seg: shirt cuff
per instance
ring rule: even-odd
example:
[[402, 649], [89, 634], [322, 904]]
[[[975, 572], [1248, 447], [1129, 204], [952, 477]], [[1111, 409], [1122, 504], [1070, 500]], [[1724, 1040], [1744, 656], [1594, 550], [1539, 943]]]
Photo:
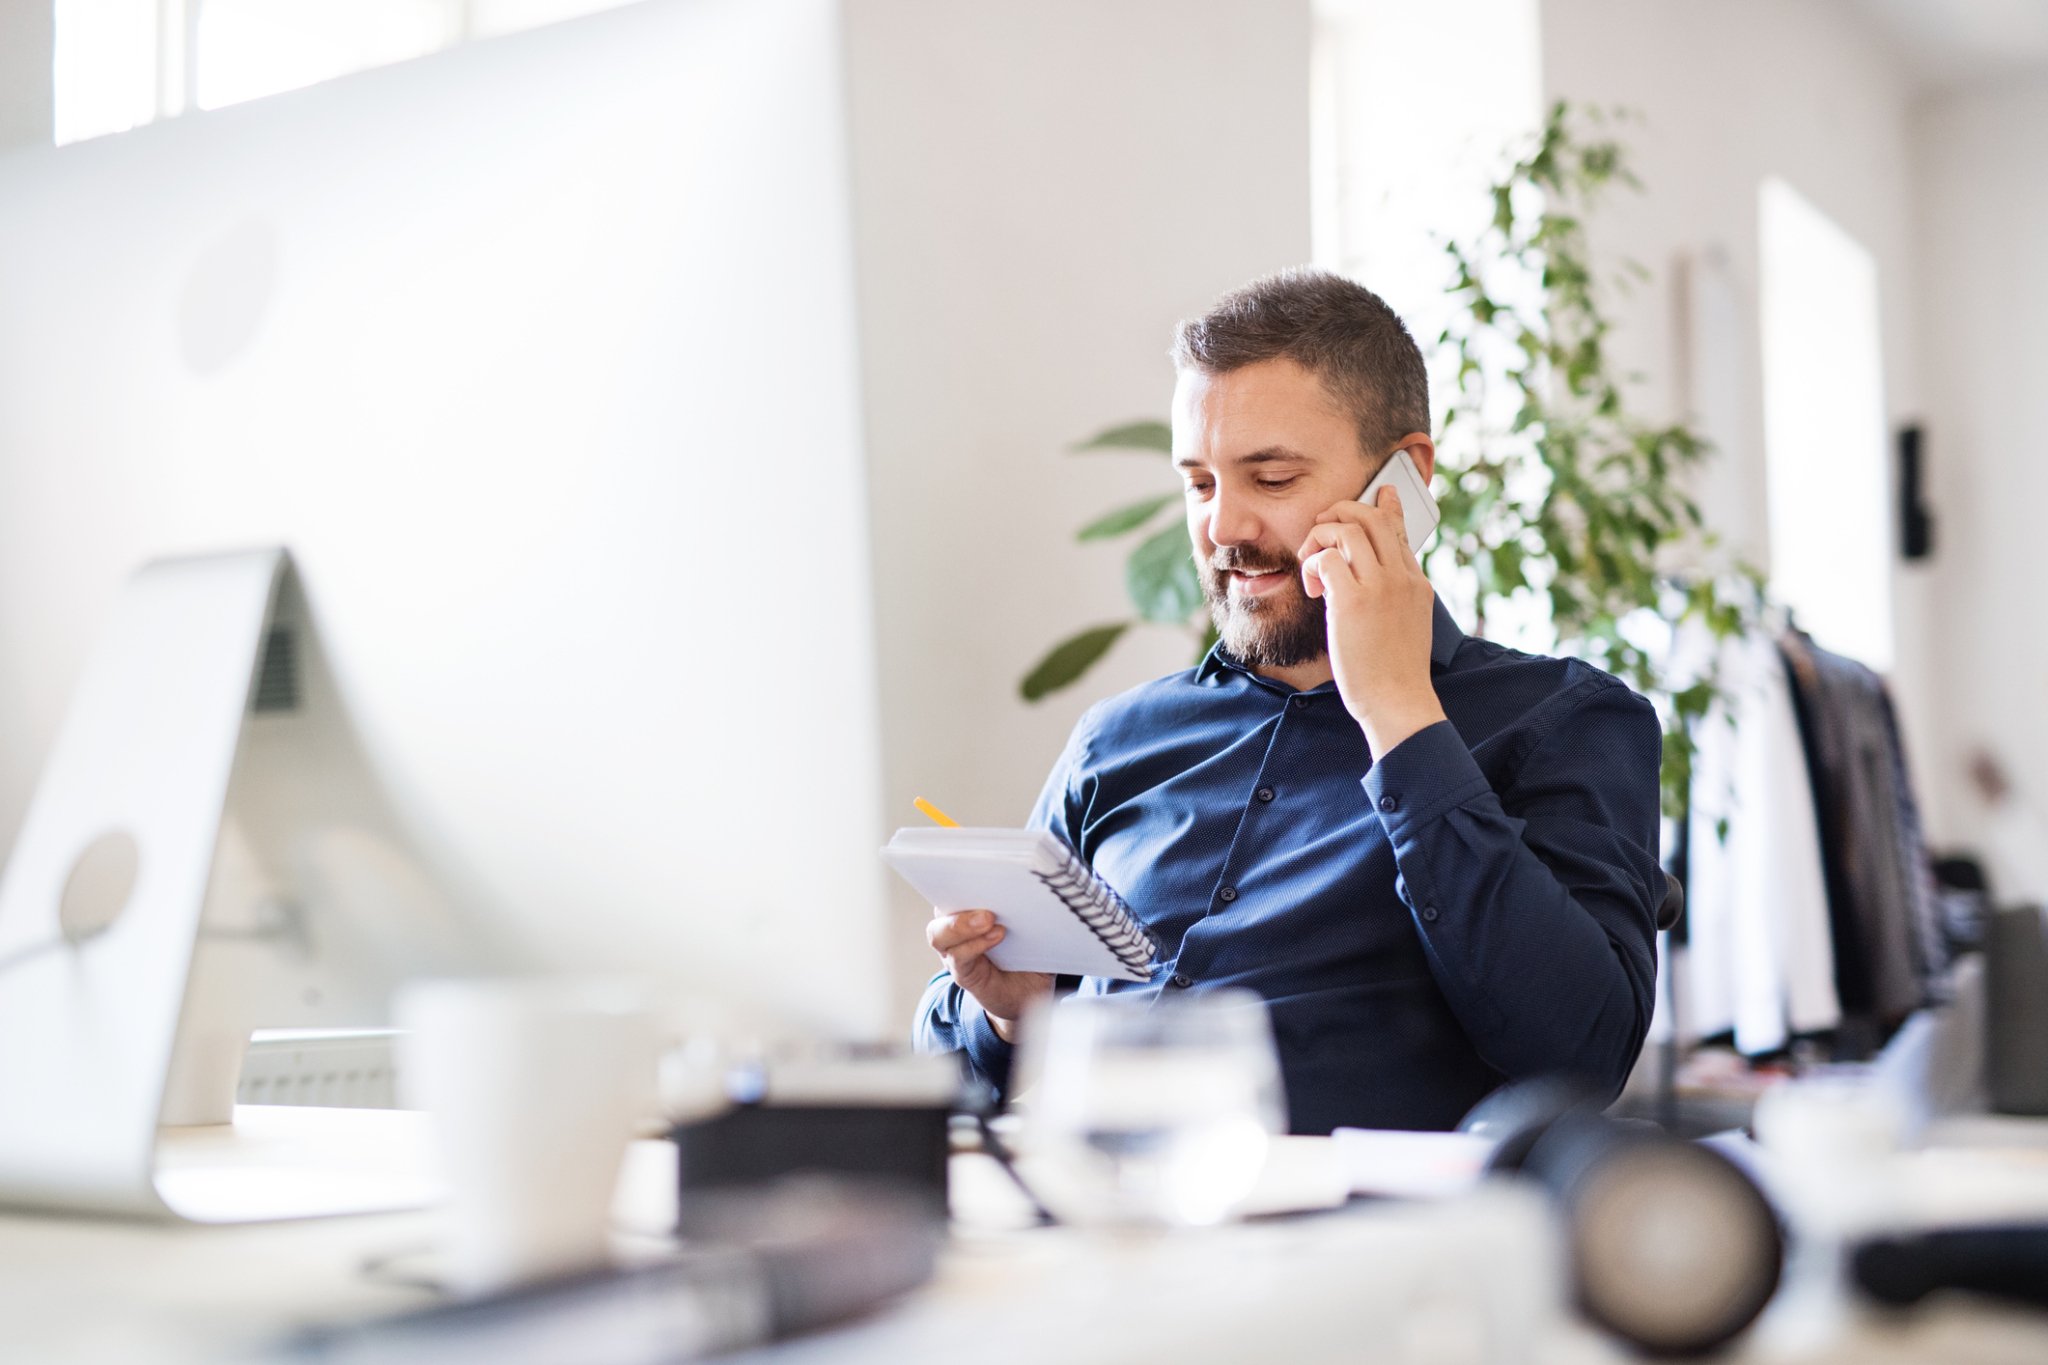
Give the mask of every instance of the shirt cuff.
[[1455, 727], [1447, 719], [1421, 729], [1378, 758], [1361, 782], [1369, 802], [1378, 812], [1390, 837], [1399, 848], [1403, 834], [1491, 788]]
[[964, 1048], [977, 1071], [1001, 1089], [1005, 1088], [1014, 1048], [996, 1033], [984, 1009], [970, 996], [965, 1000]]

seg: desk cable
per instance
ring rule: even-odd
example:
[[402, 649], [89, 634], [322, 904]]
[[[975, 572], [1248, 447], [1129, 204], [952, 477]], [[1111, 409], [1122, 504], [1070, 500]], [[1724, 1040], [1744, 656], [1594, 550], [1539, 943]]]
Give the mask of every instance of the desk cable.
[[982, 1109], [976, 1109], [973, 1113], [982, 1149], [998, 1166], [1021, 1193], [1032, 1209], [1035, 1223], [1041, 1226], [1057, 1226], [1061, 1221], [1042, 1201], [1018, 1168], [1013, 1155], [995, 1131], [988, 1113]]

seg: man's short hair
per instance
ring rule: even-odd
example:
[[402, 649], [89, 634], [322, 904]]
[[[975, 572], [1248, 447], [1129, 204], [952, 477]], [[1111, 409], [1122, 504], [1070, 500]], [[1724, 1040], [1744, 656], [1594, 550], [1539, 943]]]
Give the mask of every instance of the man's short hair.
[[1294, 268], [1263, 277], [1223, 296], [1204, 316], [1181, 323], [1172, 353], [1176, 369], [1220, 375], [1263, 361], [1286, 356], [1316, 375], [1342, 406], [1351, 412], [1368, 459], [1383, 454], [1388, 444], [1411, 432], [1431, 432], [1427, 376], [1422, 356], [1405, 324], [1380, 297], [1357, 283], [1321, 269]]

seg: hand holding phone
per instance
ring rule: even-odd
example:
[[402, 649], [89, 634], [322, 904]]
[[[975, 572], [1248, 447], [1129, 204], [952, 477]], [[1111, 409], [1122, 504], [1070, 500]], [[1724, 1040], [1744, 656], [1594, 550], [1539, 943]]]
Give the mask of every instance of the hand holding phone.
[[[1395, 451], [1358, 497], [1360, 502], [1373, 507], [1382, 487], [1392, 485], [1400, 498], [1406, 541], [1416, 560], [1381, 562], [1356, 514], [1340, 503], [1321, 513], [1296, 556], [1304, 563], [1304, 589], [1311, 597], [1328, 597], [1327, 630], [1329, 667], [1347, 709], [1360, 724], [1373, 753], [1383, 755], [1421, 729], [1444, 718], [1431, 676], [1435, 595], [1417, 560], [1442, 518], [1408, 448]], [[1333, 579], [1322, 577], [1323, 555], [1336, 551], [1342, 563], [1330, 563]]]
[[1380, 488], [1389, 484], [1395, 487], [1403, 509], [1405, 529], [1410, 549], [1418, 558], [1440, 523], [1442, 513], [1405, 446], [1387, 460], [1356, 500], [1368, 506], [1374, 506]]

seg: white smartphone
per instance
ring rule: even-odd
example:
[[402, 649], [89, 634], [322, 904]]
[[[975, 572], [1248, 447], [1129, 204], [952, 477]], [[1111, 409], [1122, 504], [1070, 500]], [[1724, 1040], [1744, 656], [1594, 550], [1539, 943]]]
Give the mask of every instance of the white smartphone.
[[1380, 488], [1391, 483], [1395, 488], [1402, 504], [1405, 528], [1411, 551], [1419, 557], [1440, 523], [1442, 513], [1405, 446], [1389, 458], [1359, 496], [1358, 501], [1372, 506]]

